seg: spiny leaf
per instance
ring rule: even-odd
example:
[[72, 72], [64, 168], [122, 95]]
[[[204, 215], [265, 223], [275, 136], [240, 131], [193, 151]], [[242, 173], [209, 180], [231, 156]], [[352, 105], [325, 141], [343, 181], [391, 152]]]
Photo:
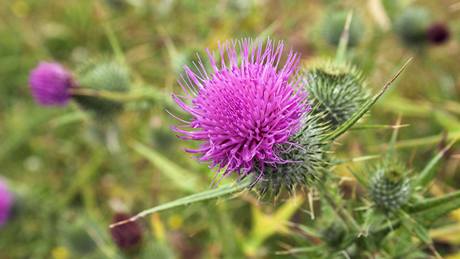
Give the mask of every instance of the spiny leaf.
[[454, 145], [457, 140], [458, 139], [455, 139], [452, 141], [442, 150], [434, 157], [431, 159], [420, 174], [417, 180], [417, 185], [420, 187], [426, 187], [433, 179], [436, 175], [436, 171], [435, 168], [438, 163], [447, 151]]
[[416, 215], [420, 218], [428, 223], [435, 220], [441, 216], [450, 212], [456, 209], [460, 208], [460, 191], [456, 191], [446, 195], [429, 199], [424, 200], [413, 205], [408, 208], [406, 211], [412, 215]]
[[241, 191], [247, 188], [251, 183], [251, 179], [248, 177], [243, 180], [235, 184], [231, 184], [225, 185], [215, 189], [209, 190], [183, 197], [173, 201], [165, 203], [160, 205], [143, 211], [139, 213], [133, 217], [127, 220], [123, 221], [110, 225], [110, 228], [112, 228], [131, 222], [135, 221], [148, 215], [157, 212], [178, 207], [183, 206], [202, 201], [213, 199]]

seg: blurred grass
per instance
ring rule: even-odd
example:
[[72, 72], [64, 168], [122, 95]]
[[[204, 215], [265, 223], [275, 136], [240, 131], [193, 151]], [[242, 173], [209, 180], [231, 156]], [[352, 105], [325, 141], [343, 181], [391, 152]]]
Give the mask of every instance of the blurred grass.
[[[442, 143], [459, 136], [460, 128], [460, 11], [453, 8], [455, 0], [431, 1], [416, 1], [430, 8], [436, 19], [448, 21], [452, 30], [452, 39], [447, 45], [429, 49], [424, 53], [415, 53], [399, 44], [394, 34], [375, 20], [376, 12], [366, 1], [236, 0], [219, 0], [98, 1], [4, 0], [0, 6], [0, 140], [0, 175], [7, 177], [17, 193], [20, 205], [15, 219], [0, 232], [0, 258], [131, 258], [135, 255], [123, 254], [111, 242], [107, 227], [114, 211], [122, 210], [134, 213], [195, 191], [207, 189], [214, 175], [206, 166], [191, 159], [169, 129], [176, 121], [164, 111], [170, 105], [169, 92], [180, 92], [176, 80], [184, 64], [189, 64], [208, 47], [212, 49], [221, 41], [231, 38], [267, 36], [284, 40], [303, 55], [305, 64], [311, 57], [334, 55], [335, 48], [328, 45], [321, 36], [321, 22], [329, 9], [354, 10], [354, 14], [362, 16], [366, 27], [362, 44], [350, 52], [349, 59], [361, 66], [369, 77], [369, 87], [375, 91], [388, 80], [397, 65], [406, 57], [415, 56], [414, 61], [397, 83], [372, 111], [367, 124], [389, 124], [400, 114], [409, 127], [401, 129], [398, 146], [402, 148], [401, 156], [419, 170]], [[153, 229], [164, 228], [162, 236], [156, 231], [145, 231], [145, 248], [138, 258], [242, 258], [245, 252], [253, 255], [255, 242], [258, 256], [271, 258], [280, 247], [280, 243], [292, 241], [293, 237], [279, 235], [278, 228], [265, 228], [256, 224], [272, 225], [281, 219], [274, 215], [285, 206], [291, 206], [289, 201], [272, 210], [272, 204], [256, 204], [250, 194], [241, 198], [217, 203], [212, 201], [162, 213], [160, 217], [144, 224]], [[113, 55], [130, 67], [136, 91], [152, 91], [152, 98], [131, 102], [123, 114], [109, 125], [100, 125], [73, 106], [63, 109], [49, 109], [36, 107], [29, 94], [27, 84], [28, 71], [40, 60], [58, 60], [74, 70], [87, 61]], [[368, 155], [382, 146], [382, 139], [389, 139], [390, 130], [377, 129], [350, 133], [337, 148], [340, 156], [349, 158]], [[460, 187], [459, 158], [445, 157], [438, 175], [439, 188], [443, 192]], [[460, 219], [454, 216], [450, 224], [433, 230], [431, 236], [442, 241], [446, 240], [455, 247], [451, 254], [459, 253], [460, 234], [456, 229]], [[84, 254], [70, 245], [80, 242], [68, 234], [73, 225], [82, 226], [99, 248]], [[108, 152], [106, 140], [108, 129], [121, 141], [119, 149]], [[384, 1], [390, 20], [398, 11], [396, 1]], [[299, 203], [286, 213], [282, 220], [288, 220], [298, 208], [306, 205], [302, 197], [296, 197]], [[310, 216], [304, 213], [299, 221], [306, 222]], [[458, 153], [458, 147], [450, 153]]]

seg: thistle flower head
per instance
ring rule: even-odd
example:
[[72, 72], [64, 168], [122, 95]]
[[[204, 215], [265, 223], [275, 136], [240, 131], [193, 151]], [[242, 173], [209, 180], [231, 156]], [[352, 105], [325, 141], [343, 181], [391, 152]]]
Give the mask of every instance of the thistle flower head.
[[13, 195], [10, 191], [6, 183], [0, 179], [0, 226], [4, 225], [8, 220], [10, 216], [11, 211], [13, 204]]
[[307, 93], [303, 89], [302, 81], [296, 75], [298, 71], [299, 56], [291, 51], [287, 56], [283, 57], [284, 43], [276, 44], [269, 40], [265, 43], [248, 40], [237, 41], [227, 42], [219, 46], [220, 56], [218, 60], [208, 51], [211, 70], [207, 71], [202, 61], [195, 65], [195, 71], [189, 67], [185, 67], [185, 75], [179, 82], [186, 94], [184, 97], [172, 96], [177, 104], [192, 116], [192, 121], [183, 127], [175, 127], [174, 130], [180, 134], [182, 139], [203, 141], [200, 148], [188, 151], [199, 155], [201, 161], [209, 161], [212, 167], [216, 166], [220, 169], [224, 169], [224, 175], [235, 172], [244, 177], [252, 172], [259, 172], [259, 176], [263, 174], [265, 167], [269, 165], [273, 166], [287, 162], [280, 155], [281, 145], [288, 144], [290, 138], [300, 129], [302, 116], [310, 110], [306, 100]]
[[74, 86], [71, 73], [58, 63], [42, 62], [30, 72], [29, 83], [32, 95], [37, 103], [44, 106], [63, 106], [67, 104], [71, 97], [70, 88]]

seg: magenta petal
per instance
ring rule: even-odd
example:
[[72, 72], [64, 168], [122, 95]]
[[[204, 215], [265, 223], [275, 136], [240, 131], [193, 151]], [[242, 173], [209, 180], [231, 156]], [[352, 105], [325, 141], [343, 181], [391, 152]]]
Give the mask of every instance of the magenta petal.
[[193, 94], [191, 104], [186, 104], [176, 96], [173, 96], [174, 101], [185, 111], [192, 115], [192, 121], [182, 129], [173, 129], [185, 139], [202, 141], [201, 147], [193, 151], [202, 157], [198, 160], [209, 161], [211, 165], [226, 169], [224, 175], [235, 172], [245, 175], [258, 169], [259, 173], [265, 165], [272, 165], [285, 162], [278, 156], [280, 145], [286, 144], [291, 136], [297, 132], [304, 114], [308, 112], [309, 108], [306, 100], [307, 94], [301, 80], [296, 79], [300, 57], [291, 51], [285, 56], [283, 43], [275, 43], [269, 40], [265, 44], [248, 40], [228, 42], [219, 45], [218, 58], [208, 51], [209, 62], [211, 66], [211, 71], [205, 70], [205, 65], [200, 63], [194, 66], [195, 70], [187, 67], [180, 83], [182, 89], [187, 89], [186, 94]]

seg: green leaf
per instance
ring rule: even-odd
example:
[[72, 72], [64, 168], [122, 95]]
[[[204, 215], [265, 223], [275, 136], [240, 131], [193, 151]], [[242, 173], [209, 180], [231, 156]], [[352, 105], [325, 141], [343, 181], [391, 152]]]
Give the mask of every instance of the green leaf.
[[340, 63], [344, 63], [346, 58], [346, 53], [349, 40], [350, 32], [350, 27], [353, 15], [353, 11], [350, 11], [347, 16], [345, 23], [344, 29], [341, 35], [337, 51], [336, 57], [336, 61]]
[[431, 244], [432, 242], [427, 229], [408, 214], [402, 211], [401, 210], [400, 214], [403, 227], [407, 229], [410, 233], [415, 234], [423, 243], [427, 244]]
[[178, 187], [182, 190], [188, 192], [192, 193], [200, 190], [200, 187], [198, 179], [194, 174], [192, 174], [173, 162], [169, 160], [154, 150], [138, 142], [133, 142], [130, 146], [138, 153], [150, 161], [164, 176], [168, 178]]
[[431, 159], [420, 174], [417, 180], [417, 185], [421, 187], [426, 187], [433, 179], [436, 175], [436, 169], [435, 171], [436, 166], [438, 163], [442, 158], [447, 151], [454, 145], [457, 140], [458, 139], [455, 139], [452, 141], [435, 156]]
[[460, 208], [460, 191], [456, 191], [443, 196], [424, 200], [413, 205], [408, 208], [407, 212], [414, 216], [416, 216], [421, 219], [427, 222], [431, 222], [437, 219], [441, 216], [450, 212], [456, 209]]
[[139, 213], [130, 219], [113, 224], [110, 226], [111, 228], [128, 223], [129, 222], [135, 221], [148, 215], [153, 213], [162, 211], [203, 201], [213, 199], [241, 191], [247, 188], [253, 181], [248, 177], [243, 180], [235, 184], [231, 184], [225, 185], [215, 189], [209, 190], [183, 197], [173, 201], [165, 203], [143, 211]]
[[388, 89], [390, 85], [394, 82], [405, 69], [410, 62], [411, 62], [412, 58], [409, 58], [399, 70], [383, 87], [380, 91], [369, 100], [365, 102], [361, 108], [347, 121], [342, 124], [332, 132], [324, 136], [324, 140], [334, 140], [340, 136], [353, 126], [359, 119], [363, 117], [366, 112], [373, 106]]

